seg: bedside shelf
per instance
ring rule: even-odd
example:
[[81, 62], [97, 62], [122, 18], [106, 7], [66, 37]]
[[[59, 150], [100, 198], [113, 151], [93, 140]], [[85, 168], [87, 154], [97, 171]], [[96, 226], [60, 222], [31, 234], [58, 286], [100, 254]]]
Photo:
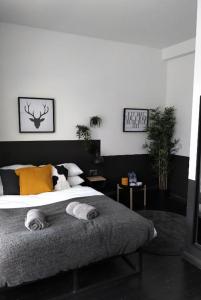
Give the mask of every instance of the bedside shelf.
[[107, 180], [105, 177], [101, 176], [90, 176], [86, 177], [87, 180], [91, 182], [103, 182]]

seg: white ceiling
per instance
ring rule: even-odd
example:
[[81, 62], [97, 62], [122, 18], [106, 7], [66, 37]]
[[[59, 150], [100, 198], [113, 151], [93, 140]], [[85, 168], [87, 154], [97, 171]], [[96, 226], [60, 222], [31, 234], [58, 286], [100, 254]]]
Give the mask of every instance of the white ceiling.
[[0, 22], [6, 22], [42, 28], [76, 34], [112, 40], [139, 44], [159, 48], [166, 47], [189, 39], [195, 36], [196, 20], [196, 0], [0, 0]]

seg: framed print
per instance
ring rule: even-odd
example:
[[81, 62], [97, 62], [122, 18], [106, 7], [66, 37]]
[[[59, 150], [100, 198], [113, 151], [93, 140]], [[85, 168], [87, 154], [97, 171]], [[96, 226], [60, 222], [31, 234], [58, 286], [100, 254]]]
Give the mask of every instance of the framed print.
[[147, 131], [148, 121], [148, 115], [149, 110], [147, 109], [138, 109], [128, 108], [124, 108], [123, 123], [123, 132], [143, 132]]
[[48, 98], [44, 98], [22, 97], [18, 97], [18, 103], [19, 125], [19, 132], [22, 133], [51, 133], [55, 132], [54, 113], [54, 99]]

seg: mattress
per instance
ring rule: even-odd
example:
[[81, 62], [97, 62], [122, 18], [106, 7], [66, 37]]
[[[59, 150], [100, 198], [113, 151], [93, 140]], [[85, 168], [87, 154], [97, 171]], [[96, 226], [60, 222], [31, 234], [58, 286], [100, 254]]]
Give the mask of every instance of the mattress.
[[100, 194], [76, 198], [76, 201], [93, 205], [97, 208], [100, 214], [98, 217], [90, 221], [79, 220], [71, 216], [66, 214], [65, 209], [68, 203], [75, 199], [58, 201], [54, 203], [40, 206], [40, 209], [47, 215], [50, 226], [41, 231], [33, 232], [28, 231], [24, 225], [24, 220], [29, 207], [0, 209], [0, 216], [1, 220], [0, 227], [0, 287], [11, 286], [15, 286], [45, 278], [55, 275], [60, 272], [82, 267], [109, 257], [134, 252], [154, 237], [154, 228], [153, 223], [127, 208], [123, 205], [112, 200], [104, 195]]
[[101, 195], [103, 194], [90, 187], [77, 185], [79, 186], [76, 186], [65, 190], [50, 192], [43, 193], [36, 195], [28, 195], [23, 196], [15, 195], [10, 195], [0, 196], [0, 209], [14, 208], [18, 208], [29, 207], [29, 208], [47, 205], [59, 202], [66, 200], [73, 199], [79, 197], [84, 197], [97, 195]]

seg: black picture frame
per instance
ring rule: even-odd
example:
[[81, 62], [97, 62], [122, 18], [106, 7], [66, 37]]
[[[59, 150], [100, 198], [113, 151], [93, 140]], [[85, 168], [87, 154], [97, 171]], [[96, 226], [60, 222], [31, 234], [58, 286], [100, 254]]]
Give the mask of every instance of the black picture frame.
[[[149, 116], [149, 109], [131, 108], [124, 108], [123, 113], [123, 132], [145, 132], [147, 131]], [[131, 123], [131, 122], [128, 122], [128, 114], [130, 114], [132, 119], [133, 119], [132, 122], [132, 124], [128, 124]], [[137, 124], [134, 119], [135, 117], [140, 119], [138, 120]], [[142, 114], [143, 116], [143, 120], [139, 123], [141, 116]]]
[[[19, 129], [19, 133], [54, 133], [55, 131], [55, 99], [51, 98], [25, 97], [18, 97], [18, 113]], [[43, 109], [42, 116], [34, 116], [34, 111], [33, 106], [31, 110], [29, 106], [33, 105], [34, 102], [38, 105], [39, 101], [44, 105]], [[50, 113], [50, 116], [48, 121], [50, 124], [49, 129], [40, 129], [41, 126], [40, 126], [43, 121], [44, 123], [46, 119], [44, 116], [41, 120], [40, 118], [45, 115]], [[25, 120], [24, 122], [26, 116], [27, 119], [28, 129], [26, 129]], [[26, 102], [26, 106], [27, 112], [25, 109], [23, 102]], [[48, 102], [51, 107], [51, 111], [48, 105], [47, 107]], [[27, 118], [26, 114], [32, 116]], [[34, 129], [29, 129], [31, 127]], [[41, 115], [41, 110], [40, 113]]]

